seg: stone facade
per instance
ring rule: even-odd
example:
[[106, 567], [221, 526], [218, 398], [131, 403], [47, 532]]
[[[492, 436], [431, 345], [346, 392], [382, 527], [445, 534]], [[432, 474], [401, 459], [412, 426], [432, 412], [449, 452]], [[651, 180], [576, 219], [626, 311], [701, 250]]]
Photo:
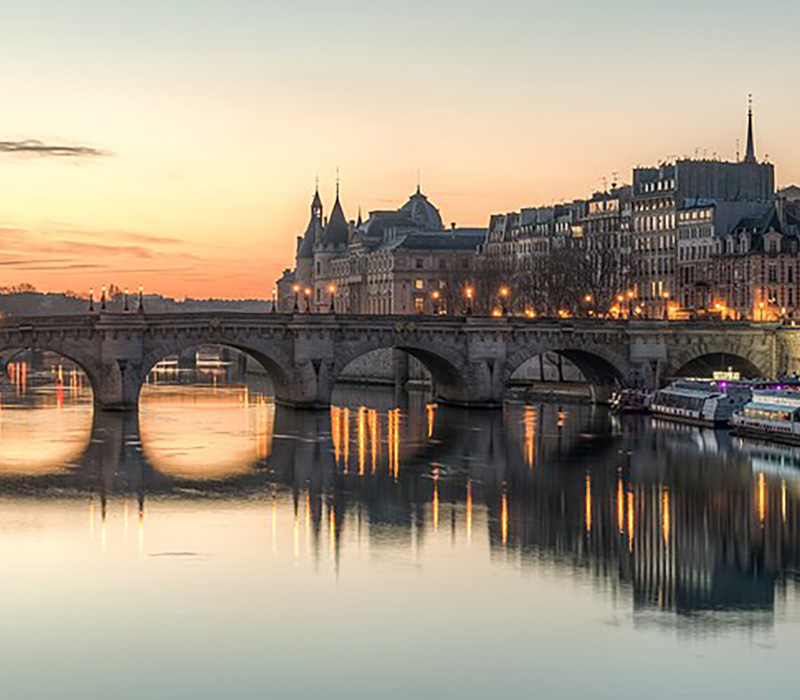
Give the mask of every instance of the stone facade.
[[434, 394], [439, 403], [476, 407], [499, 407], [516, 372], [531, 359], [546, 353], [558, 353], [578, 368], [591, 386], [595, 400], [603, 401], [614, 388], [624, 386], [656, 387], [666, 378], [693, 372], [695, 367], [732, 366], [751, 376], [775, 376], [796, 372], [800, 366], [800, 329], [782, 324], [722, 322], [617, 321], [596, 319], [551, 320], [441, 316], [356, 316], [317, 314], [188, 313], [184, 314], [104, 313], [82, 316], [8, 318], [0, 330], [0, 353], [19, 348], [55, 351], [84, 369], [93, 388], [96, 406], [106, 409], [133, 409], [148, 373], [163, 358], [180, 354], [193, 347], [211, 344], [232, 347], [251, 356], [269, 372], [278, 402], [300, 408], [323, 408], [329, 406], [334, 385], [353, 362], [375, 350], [394, 349], [416, 357], [431, 374]]
[[370, 212], [368, 219], [346, 222], [338, 191], [329, 219], [324, 217], [321, 199], [317, 190], [312, 200], [310, 220], [304, 235], [298, 239], [294, 269], [286, 271], [277, 284], [278, 309], [282, 311], [300, 311], [374, 314], [453, 313], [454, 299], [461, 292], [452, 287], [467, 283], [474, 270], [476, 250], [485, 238], [485, 229], [445, 228], [439, 211], [418, 188], [405, 205], [396, 210]]

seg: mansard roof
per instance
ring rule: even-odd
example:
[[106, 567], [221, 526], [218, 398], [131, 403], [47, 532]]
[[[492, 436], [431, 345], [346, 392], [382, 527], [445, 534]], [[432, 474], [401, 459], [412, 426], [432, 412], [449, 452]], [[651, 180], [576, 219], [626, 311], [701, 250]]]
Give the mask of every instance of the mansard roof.
[[399, 211], [409, 215], [419, 227], [425, 230], [436, 231], [441, 231], [444, 227], [439, 211], [427, 198], [421, 191], [418, 185], [416, 192], [409, 198], [408, 202], [401, 207]]

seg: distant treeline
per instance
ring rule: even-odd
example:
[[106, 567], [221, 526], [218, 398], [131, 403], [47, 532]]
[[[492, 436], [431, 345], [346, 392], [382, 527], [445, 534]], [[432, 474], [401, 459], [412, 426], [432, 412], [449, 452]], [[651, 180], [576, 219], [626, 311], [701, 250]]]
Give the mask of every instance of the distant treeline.
[[[0, 287], [0, 314], [9, 316], [74, 314], [88, 313], [89, 308], [88, 296], [71, 292], [57, 293], [46, 293], [37, 291], [29, 285], [16, 285], [12, 287]], [[187, 299], [180, 301], [159, 295], [144, 294], [144, 310], [155, 313], [201, 311], [227, 311], [262, 312], [271, 310], [271, 301], [257, 299], [237, 300], [209, 299]], [[113, 287], [113, 293], [108, 295], [106, 307], [108, 311], [122, 311], [125, 306], [125, 294]], [[138, 293], [128, 294], [128, 307], [132, 312], [138, 308]], [[99, 294], [95, 292], [95, 309], [100, 310]]]

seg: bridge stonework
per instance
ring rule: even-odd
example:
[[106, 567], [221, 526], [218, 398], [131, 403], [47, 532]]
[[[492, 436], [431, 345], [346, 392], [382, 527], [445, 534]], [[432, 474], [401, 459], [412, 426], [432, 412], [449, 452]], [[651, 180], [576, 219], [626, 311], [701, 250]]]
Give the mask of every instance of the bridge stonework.
[[670, 377], [692, 372], [710, 358], [754, 376], [780, 376], [800, 371], [800, 329], [773, 323], [641, 321], [411, 316], [378, 316], [294, 314], [197, 313], [183, 314], [104, 313], [84, 316], [11, 317], [3, 319], [0, 328], [0, 352], [26, 348], [53, 351], [75, 362], [88, 374], [98, 408], [116, 410], [135, 409], [141, 388], [151, 368], [162, 359], [199, 345], [216, 344], [231, 347], [250, 355], [264, 366], [273, 380], [277, 402], [299, 408], [329, 407], [334, 384], [350, 362], [370, 351], [387, 348], [402, 350], [418, 358], [431, 371], [436, 397], [440, 403], [476, 407], [501, 407], [505, 390], [515, 371], [531, 359], [546, 352], [558, 353], [577, 365], [592, 386], [595, 400], [604, 401], [612, 390], [620, 386], [654, 388]]

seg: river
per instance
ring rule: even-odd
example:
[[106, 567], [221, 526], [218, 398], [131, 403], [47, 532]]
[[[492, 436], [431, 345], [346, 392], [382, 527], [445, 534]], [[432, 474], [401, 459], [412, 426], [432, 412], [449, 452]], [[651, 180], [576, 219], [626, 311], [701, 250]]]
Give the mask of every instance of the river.
[[623, 421], [598, 407], [563, 404], [510, 405], [502, 412], [467, 412], [435, 406], [422, 392], [401, 397], [381, 390], [345, 386], [328, 412], [300, 413], [274, 407], [267, 382], [212, 373], [192, 382], [164, 372], [146, 385], [138, 415], [93, 413], [90, 390], [81, 374], [65, 367], [38, 368], [17, 361], [3, 377], [0, 416], [0, 689], [6, 698], [195, 698], [586, 698], [791, 697], [796, 683], [791, 673], [800, 639], [797, 573], [800, 554], [800, 451], [738, 440], [724, 432], [685, 427], [638, 417]]

